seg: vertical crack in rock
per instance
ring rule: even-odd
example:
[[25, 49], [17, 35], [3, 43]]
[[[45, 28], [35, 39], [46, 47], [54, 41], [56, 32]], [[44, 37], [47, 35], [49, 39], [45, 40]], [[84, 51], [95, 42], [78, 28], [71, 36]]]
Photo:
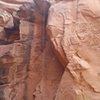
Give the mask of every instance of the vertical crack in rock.
[[32, 0], [34, 1], [26, 0], [1, 0], [0, 3], [0, 100], [100, 100], [100, 41], [100, 0], [41, 0]]

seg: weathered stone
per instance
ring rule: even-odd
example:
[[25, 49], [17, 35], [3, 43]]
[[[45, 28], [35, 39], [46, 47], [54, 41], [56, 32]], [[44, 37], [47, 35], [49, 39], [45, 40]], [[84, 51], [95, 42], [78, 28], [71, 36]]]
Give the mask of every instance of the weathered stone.
[[[24, 25], [21, 23], [21, 27], [20, 25], [21, 30], [20, 34], [23, 35], [21, 34], [26, 34], [25, 37], [21, 37], [20, 35], [20, 40], [13, 40], [15, 41], [11, 43], [6, 45], [0, 45], [0, 90], [2, 94], [3, 92], [3, 96], [1, 93], [0, 99], [3, 100], [3, 99], [6, 100], [24, 100], [25, 98], [26, 81], [27, 74], [27, 70], [29, 63], [30, 55], [30, 51], [32, 38], [33, 28], [30, 27], [33, 27], [33, 25], [29, 23], [28, 25], [29, 25], [28, 27], [32, 28], [28, 30], [24, 26], [27, 26], [27, 22], [25, 23], [24, 24]], [[24, 27], [24, 31], [23, 28], [23, 26]]]
[[[99, 100], [100, 98], [100, 79], [98, 75], [99, 71], [99, 62], [100, 52], [99, 48], [100, 43], [99, 42], [100, 38], [99, 34], [100, 30], [100, 4], [99, 0], [93, 1], [95, 0], [78, 0], [80, 1], [74, 0], [75, 1], [69, 0], [71, 1], [62, 1], [52, 6], [50, 9], [48, 24], [48, 34], [50, 38], [50, 40], [54, 48], [53, 48], [55, 52], [55, 50], [60, 54], [58, 55], [56, 54], [59, 60], [59, 57], [62, 58], [61, 64], [62, 63], [63, 64], [62, 60], [63, 61], [67, 61], [65, 62], [69, 64], [67, 65], [66, 63], [66, 69], [63, 75], [55, 100]], [[64, 56], [62, 55], [62, 51], [63, 49]]]
[[1, 26], [0, 29], [0, 40], [4, 40], [5, 38], [5, 33], [3, 28]]
[[[18, 40], [13, 39], [14, 41], [10, 43], [4, 45], [0, 45], [0, 100], [100, 100], [100, 72], [99, 68], [100, 62], [99, 60], [100, 56], [99, 36], [100, 28], [99, 29], [100, 23], [100, 4], [99, 0], [93, 1], [95, 0], [61, 0], [59, 3], [59, 0], [56, 0], [57, 4], [52, 5], [49, 11], [49, 18], [48, 15], [48, 9], [51, 5], [45, 0], [35, 0], [32, 8], [30, 3], [23, 5], [24, 12], [22, 13], [23, 15], [18, 17], [21, 19], [20, 24], [20, 39]], [[48, 33], [46, 32], [47, 16], [48, 18], [48, 26], [47, 24]], [[48, 1], [53, 2], [53, 0], [46, 0]], [[14, 4], [18, 1], [13, 1]], [[4, 0], [7, 2], [12, 2], [8, 1]]]

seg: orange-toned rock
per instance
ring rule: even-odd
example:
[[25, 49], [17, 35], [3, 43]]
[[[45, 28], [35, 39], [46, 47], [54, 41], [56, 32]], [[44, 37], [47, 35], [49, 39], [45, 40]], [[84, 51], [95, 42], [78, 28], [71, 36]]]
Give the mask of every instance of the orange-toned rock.
[[[95, 0], [66, 0], [62, 0], [56, 4], [52, 5], [49, 11], [49, 18], [48, 15], [48, 10], [50, 6], [48, 2], [40, 0], [35, 0], [36, 5], [31, 9], [31, 14], [27, 12], [26, 7], [26, 15], [24, 19], [20, 21], [20, 40], [14, 40], [13, 42], [7, 43], [0, 45], [0, 100], [100, 100], [100, 72], [99, 68], [100, 64], [99, 57], [100, 59], [100, 42], [99, 44], [100, 36], [99, 37], [100, 29], [100, 4], [99, 0], [93, 1]], [[35, 19], [31, 23], [31, 18]], [[46, 23], [47, 25], [47, 33], [46, 30]], [[1, 39], [3, 34], [0, 34]], [[52, 2], [54, 0], [47, 0]], [[48, 18], [48, 24], [47, 21], [47, 16]]]
[[[34, 15], [36, 19], [35, 18], [34, 30], [32, 46], [31, 53], [30, 65], [28, 73], [28, 86], [27, 84], [28, 88], [28, 90], [27, 97], [28, 95], [28, 100], [53, 100], [55, 97], [58, 86], [63, 72], [63, 67], [60, 66], [62, 66], [56, 58], [53, 52], [52, 53], [51, 45], [48, 40], [48, 38], [46, 34], [46, 28], [45, 23], [46, 25], [45, 20], [46, 22], [45, 16], [44, 16], [37, 14], [39, 12], [35, 13], [37, 15]], [[46, 11], [45, 13], [47, 13]]]
[[[32, 32], [33, 28], [32, 28], [28, 31], [27, 29], [27, 34], [28, 35], [24, 35], [26, 36], [20, 38], [20, 40], [16, 40], [13, 42], [9, 44], [10, 43], [3, 45], [5, 44], [0, 45], [0, 99], [2, 100], [6, 99], [4, 100], [12, 100], [13, 97], [13, 100], [24, 100], [25, 96], [26, 82], [27, 74], [27, 70], [29, 63], [30, 56], [30, 52], [32, 37], [31, 39], [32, 35], [33, 31]], [[21, 24], [21, 28], [25, 26], [27, 26], [26, 22], [23, 26], [22, 22]], [[23, 33], [25, 29], [21, 29], [21, 33], [19, 34], [24, 34]], [[29, 26], [31, 27], [33, 25]], [[29, 25], [31, 24], [29, 24], [27, 24]], [[30, 22], [27, 22], [28, 23]]]
[[[59, 54], [60, 56], [57, 55], [59, 60], [59, 57], [62, 57], [62, 59], [61, 63], [63, 61], [68, 61], [68, 65], [66, 65], [65, 71], [62, 78], [61, 83], [58, 90], [55, 100], [99, 100], [100, 98], [100, 78], [98, 74], [100, 73], [100, 66], [99, 68], [100, 62], [99, 60], [100, 56], [100, 52], [99, 48], [100, 42], [99, 44], [100, 37], [99, 32], [100, 34], [100, 4], [99, 0], [93, 1], [95, 0], [76, 0], [64, 1], [64, 0], [54, 5], [50, 8], [48, 24], [48, 34], [52, 43], [54, 51], [56, 50]], [[62, 54], [61, 48], [63, 50], [64, 56]]]

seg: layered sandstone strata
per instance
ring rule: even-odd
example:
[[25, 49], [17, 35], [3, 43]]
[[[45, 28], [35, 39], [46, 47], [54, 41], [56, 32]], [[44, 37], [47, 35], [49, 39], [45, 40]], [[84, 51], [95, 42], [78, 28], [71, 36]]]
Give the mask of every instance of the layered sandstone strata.
[[[28, 65], [29, 67], [30, 52], [32, 36], [33, 31], [32, 28], [33, 30], [33, 25], [31, 23], [27, 22], [25, 22], [21, 21], [21, 25], [20, 26], [21, 30], [20, 34], [20, 38], [19, 40], [15, 40], [15, 41], [9, 44], [4, 45], [0, 45], [0, 99], [3, 100], [24, 100], [25, 98], [26, 81], [27, 71]], [[26, 28], [27, 27], [26, 26], [30, 27], [29, 32]], [[26, 30], [26, 31], [25, 33], [25, 28]]]

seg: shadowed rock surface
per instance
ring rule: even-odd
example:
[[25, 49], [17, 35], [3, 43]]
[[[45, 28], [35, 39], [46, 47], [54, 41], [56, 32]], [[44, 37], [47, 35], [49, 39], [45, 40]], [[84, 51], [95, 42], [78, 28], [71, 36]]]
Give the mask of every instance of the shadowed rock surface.
[[[12, 43], [5, 45], [1, 45], [0, 53], [1, 55], [1, 63], [3, 59], [7, 59], [7, 57], [3, 55], [7, 55], [12, 58], [11, 63], [7, 69], [6, 66], [9, 63], [7, 63], [4, 68], [2, 66], [1, 69], [1, 76], [2, 78], [1, 83], [1, 87], [0, 89], [1, 93], [0, 98], [1, 96], [1, 100], [5, 99], [6, 100], [42, 100], [43, 97], [43, 100], [53, 100], [56, 94], [57, 89], [63, 72], [63, 67], [60, 66], [62, 66], [56, 58], [52, 52], [50, 44], [48, 41], [46, 34], [46, 30], [47, 12], [48, 12], [47, 9], [41, 8], [43, 9], [38, 9], [37, 4], [34, 11], [34, 5], [33, 7], [33, 13], [31, 13], [32, 17], [36, 19], [34, 20], [32, 20], [32, 24], [29, 18], [30, 17], [30, 13], [28, 13], [28, 11], [32, 12], [30, 8], [31, 7], [27, 8], [29, 4], [24, 4], [26, 5], [22, 5], [25, 7], [25, 10], [21, 7], [17, 13], [19, 14], [20, 20], [20, 39], [18, 40], [14, 40], [13, 43]], [[26, 11], [24, 13], [26, 16], [23, 17], [21, 14], [21, 10], [22, 10]], [[45, 4], [45, 2], [42, 4], [48, 5], [47, 7], [49, 8], [49, 4], [47, 1]], [[4, 76], [6, 79], [8, 80], [4, 80]], [[3, 69], [4, 71], [4, 72], [2, 71]], [[4, 73], [8, 72], [7, 73], [7, 74]], [[4, 74], [4, 75], [2, 74], [3, 72]], [[14, 59], [14, 64], [13, 62]]]

